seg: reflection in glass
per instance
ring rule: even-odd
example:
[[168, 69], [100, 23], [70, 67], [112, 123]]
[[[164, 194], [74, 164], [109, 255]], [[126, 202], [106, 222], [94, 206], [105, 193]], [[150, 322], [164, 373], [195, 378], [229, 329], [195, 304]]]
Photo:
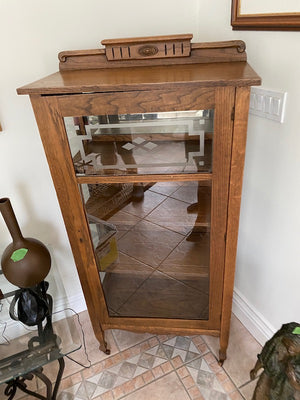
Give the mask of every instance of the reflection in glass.
[[158, 174], [167, 173], [211, 172], [213, 129], [213, 110], [190, 111], [112, 115], [106, 115], [79, 117], [65, 117], [65, 123], [76, 173], [80, 175]]
[[207, 182], [174, 182], [140, 183], [141, 192], [139, 197], [135, 197], [133, 183], [111, 184], [83, 184], [81, 188], [103, 288], [110, 316], [175, 318], [184, 319], [208, 319], [209, 305], [210, 214], [211, 202], [211, 185]]

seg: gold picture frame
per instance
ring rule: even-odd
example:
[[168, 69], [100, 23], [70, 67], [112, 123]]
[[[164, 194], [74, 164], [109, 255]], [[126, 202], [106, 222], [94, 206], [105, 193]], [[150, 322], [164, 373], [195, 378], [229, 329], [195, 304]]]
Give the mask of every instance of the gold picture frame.
[[[296, 31], [300, 30], [300, 12], [283, 11], [277, 12], [273, 10], [269, 12], [243, 12], [242, 9], [247, 2], [251, 3], [251, 0], [232, 0], [232, 6], [231, 23], [233, 30], [283, 30]], [[263, 0], [259, 3], [263, 4]]]

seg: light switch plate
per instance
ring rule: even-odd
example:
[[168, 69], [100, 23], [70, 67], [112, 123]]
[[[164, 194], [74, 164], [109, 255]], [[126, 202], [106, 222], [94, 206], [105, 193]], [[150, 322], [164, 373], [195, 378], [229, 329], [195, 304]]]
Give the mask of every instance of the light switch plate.
[[287, 92], [279, 92], [260, 88], [252, 87], [250, 97], [250, 106], [249, 113], [265, 118], [277, 121], [278, 122], [283, 123], [284, 119], [284, 115]]

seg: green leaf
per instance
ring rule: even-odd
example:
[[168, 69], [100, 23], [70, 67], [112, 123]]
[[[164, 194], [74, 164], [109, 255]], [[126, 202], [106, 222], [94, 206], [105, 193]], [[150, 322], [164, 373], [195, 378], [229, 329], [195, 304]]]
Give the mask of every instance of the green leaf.
[[292, 333], [295, 334], [300, 335], [300, 326], [298, 327], [296, 327], [293, 331]]
[[22, 260], [26, 255], [28, 251], [29, 250], [25, 248], [22, 248], [15, 250], [12, 254], [10, 258], [15, 262]]

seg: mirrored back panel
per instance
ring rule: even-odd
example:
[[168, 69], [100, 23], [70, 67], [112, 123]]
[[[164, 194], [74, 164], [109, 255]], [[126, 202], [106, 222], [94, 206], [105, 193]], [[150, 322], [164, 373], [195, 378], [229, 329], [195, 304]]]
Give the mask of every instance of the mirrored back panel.
[[204, 110], [131, 114], [65, 117], [65, 125], [75, 169], [77, 176], [94, 175], [125, 175], [148, 174], [197, 173], [210, 173], [212, 169], [212, 151], [214, 123], [214, 109]]

